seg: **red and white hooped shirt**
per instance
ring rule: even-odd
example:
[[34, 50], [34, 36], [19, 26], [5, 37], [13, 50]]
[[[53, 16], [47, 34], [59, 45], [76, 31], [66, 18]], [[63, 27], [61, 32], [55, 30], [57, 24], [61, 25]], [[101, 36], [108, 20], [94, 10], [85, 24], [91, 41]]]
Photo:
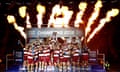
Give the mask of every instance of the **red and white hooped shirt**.
[[80, 52], [79, 48], [73, 48], [72, 53], [72, 61], [77, 62], [78, 62], [80, 57], [78, 56], [80, 56]]
[[66, 49], [63, 49], [63, 62], [67, 62], [70, 61], [71, 53], [70, 55], [70, 50], [68, 48], [64, 48]]
[[53, 60], [54, 62], [58, 62], [60, 55], [60, 49], [55, 49], [53, 52]]
[[27, 60], [28, 53], [28, 49], [26, 48], [22, 49], [24, 50], [24, 60]]

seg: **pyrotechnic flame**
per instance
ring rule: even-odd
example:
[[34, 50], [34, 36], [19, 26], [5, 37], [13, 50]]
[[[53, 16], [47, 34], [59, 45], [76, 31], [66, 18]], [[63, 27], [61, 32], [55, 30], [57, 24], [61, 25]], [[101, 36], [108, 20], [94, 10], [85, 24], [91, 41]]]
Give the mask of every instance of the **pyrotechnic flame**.
[[83, 22], [82, 18], [86, 9], [87, 5], [87, 3], [85, 2], [81, 2], [79, 5], [79, 10], [80, 10], [77, 14], [76, 19], [74, 25], [75, 27], [79, 27], [79, 24], [82, 24]]
[[37, 18], [37, 24], [38, 28], [41, 28], [41, 24], [43, 24], [43, 19], [42, 21], [43, 16], [45, 13], [45, 6], [44, 6], [40, 4], [39, 3], [36, 7], [37, 13], [38, 11]]
[[54, 25], [52, 24], [56, 22], [55, 21], [54, 16], [58, 14], [59, 11], [60, 13], [60, 4], [59, 6], [58, 4], [54, 6], [52, 10], [52, 14], [50, 15], [50, 19], [48, 21], [48, 27], [50, 27], [50, 25]]
[[14, 18], [14, 16], [10, 15], [7, 16], [8, 23], [12, 24], [16, 22]]
[[11, 15], [8, 15], [7, 17], [8, 23], [13, 24], [14, 28], [19, 32], [20, 32], [21, 36], [23, 36], [26, 40], [26, 35], [24, 31], [24, 27], [18, 26], [16, 22], [15, 17]]
[[[67, 6], [63, 6], [62, 9], [62, 11], [64, 15], [63, 19], [64, 21], [63, 20], [64, 24], [63, 22], [64, 27], [68, 27], [69, 26], [69, 22], [73, 14], [73, 11], [72, 10], [68, 10], [68, 7]], [[65, 8], [66, 8], [66, 9], [65, 10]]]
[[23, 6], [19, 8], [19, 14], [23, 19], [26, 15], [26, 11], [27, 7], [25, 6]]
[[[54, 27], [68, 27], [68, 25], [73, 13], [73, 11], [68, 10], [68, 8], [69, 7], [65, 6], [60, 7], [60, 5], [55, 5], [52, 10], [52, 14], [51, 14], [48, 24], [48, 26], [49, 28], [52, 23]], [[59, 16], [60, 16], [60, 17], [59, 18]]]
[[26, 15], [26, 28], [32, 28], [32, 26], [30, 22], [30, 18], [28, 12]]
[[95, 3], [94, 11], [88, 21], [88, 23], [85, 30], [85, 37], [87, 37], [88, 33], [92, 30], [90, 29], [91, 25], [94, 23], [94, 19], [95, 21], [98, 16], [99, 16], [100, 10], [102, 6], [102, 1], [100, 0], [98, 0], [96, 4]]
[[106, 22], [110, 22], [111, 21], [111, 17], [114, 17], [118, 15], [119, 13], [119, 9], [113, 9], [109, 11], [108, 10], [106, 17], [100, 20], [100, 23], [96, 29], [95, 27], [95, 29], [88, 38], [87, 41], [88, 42], [93, 38], [96, 33], [100, 31], [105, 24]]

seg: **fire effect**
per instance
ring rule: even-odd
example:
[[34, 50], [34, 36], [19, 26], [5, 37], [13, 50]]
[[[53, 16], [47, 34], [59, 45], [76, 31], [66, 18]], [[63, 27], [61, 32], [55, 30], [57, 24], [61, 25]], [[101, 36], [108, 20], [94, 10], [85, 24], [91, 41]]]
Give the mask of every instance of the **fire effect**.
[[19, 8], [19, 14], [23, 19], [26, 15], [26, 11], [27, 7], [25, 6], [23, 6]]
[[70, 9], [66, 6], [59, 7], [61, 6], [57, 4], [57, 5], [54, 6], [52, 10], [52, 14], [51, 15], [48, 23], [48, 27], [50, 27], [52, 25], [55, 27], [68, 27], [69, 21], [71, 19], [73, 12], [74, 11], [68, 10]]
[[27, 7], [25, 6], [21, 6], [19, 9], [19, 16], [20, 14], [21, 18], [25, 18], [26, 16], [26, 27], [28, 28], [32, 28], [30, 21], [29, 22], [30, 18], [29, 15], [26, 11]]
[[[68, 9], [70, 8], [67, 6], [60, 6], [60, 4], [56, 4], [52, 9], [52, 14], [51, 12], [50, 19], [48, 21], [48, 27], [52, 26], [55, 27], [69, 27], [69, 23], [71, 18], [73, 14], [73, 11]], [[88, 23], [85, 29], [85, 36], [86, 38], [91, 30], [91, 28], [90, 28], [93, 23], [94, 25], [94, 19], [95, 21], [98, 16], [99, 16], [100, 10], [102, 7], [102, 1], [100, 0], [98, 0], [95, 5], [95, 7], [93, 12], [90, 17], [88, 21]], [[117, 9], [113, 9], [110, 11], [108, 11], [106, 17], [100, 20], [100, 23], [96, 29], [95, 27], [95, 29], [88, 38], [87, 41], [88, 42], [92, 39], [95, 34], [96, 33], [103, 27], [105, 23], [111, 21], [111, 17], [115, 17], [119, 12], [119, 10]], [[80, 2], [79, 6], [79, 10], [81, 10], [77, 13], [75, 22], [74, 23], [74, 27], [79, 27], [81, 23], [82, 24], [85, 22], [82, 19], [83, 16], [87, 6], [87, 3], [85, 2]], [[39, 13], [36, 15], [37, 19], [37, 27], [40, 28], [41, 28], [42, 23], [43, 25], [43, 20], [42, 20], [44, 15], [46, 12], [46, 7], [40, 4], [39, 3], [36, 7], [36, 11]], [[26, 11], [27, 7], [25, 6], [21, 6], [19, 9], [19, 16], [20, 14], [21, 18], [25, 18], [26, 16], [26, 28], [32, 28], [32, 26], [30, 22], [30, 18], [29, 13], [26, 13]], [[26, 38], [26, 35], [23, 30], [24, 30], [24, 27], [18, 26], [14, 17], [15, 16], [9, 15], [7, 17], [8, 23], [13, 24], [16, 30], [18, 30], [23, 37]]]
[[76, 27], [79, 27], [79, 24], [82, 24], [83, 22], [82, 18], [86, 9], [87, 5], [87, 3], [85, 2], [81, 2], [79, 5], [79, 10], [80, 10], [77, 14], [76, 19], [74, 23], [75, 28]]
[[28, 12], [26, 15], [26, 28], [32, 28], [32, 26], [30, 22], [30, 18]]
[[44, 6], [40, 4], [39, 3], [36, 7], [37, 13], [38, 11], [37, 18], [37, 27], [40, 28], [41, 28], [42, 23], [43, 25], [43, 19], [42, 21], [43, 16], [45, 13], [45, 6]]
[[105, 18], [104, 18], [100, 20], [100, 25], [99, 23], [98, 27], [95, 28], [95, 29], [88, 38], [87, 41], [88, 42], [93, 38], [96, 33], [100, 31], [105, 24], [106, 22], [110, 22], [111, 21], [111, 17], [114, 17], [118, 15], [119, 13], [119, 9], [113, 9], [109, 11], [108, 11]]
[[90, 28], [93, 23], [94, 25], [94, 20], [96, 20], [99, 15], [101, 7], [102, 7], [102, 1], [98, 0], [96, 4], [95, 5], [94, 10], [90, 18], [89, 17], [88, 23], [85, 30], [85, 36], [86, 38], [88, 34], [91, 30], [91, 28]]
[[8, 23], [13, 24], [14, 28], [19, 32], [20, 32], [20, 33], [26, 40], [26, 35], [24, 31], [24, 27], [18, 26], [16, 22], [15, 17], [11, 15], [8, 15], [7, 17]]

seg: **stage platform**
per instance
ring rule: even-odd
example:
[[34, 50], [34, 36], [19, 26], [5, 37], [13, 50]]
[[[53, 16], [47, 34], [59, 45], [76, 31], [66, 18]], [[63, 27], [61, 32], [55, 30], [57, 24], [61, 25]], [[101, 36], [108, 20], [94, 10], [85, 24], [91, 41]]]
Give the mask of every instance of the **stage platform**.
[[[74, 68], [76, 69], [75, 72], [106, 72], [104, 68], [103, 68], [99, 65], [95, 64], [97, 65], [89, 65], [88, 68], [84, 68], [80, 67], [81, 68]], [[14, 65], [8, 68], [9, 69], [5, 71], [7, 72], [28, 72], [28, 71], [23, 69], [22, 66], [22, 64], [18, 64], [20, 65]], [[71, 71], [69, 72], [74, 72], [71, 66]], [[36, 70], [32, 71], [35, 72], [35, 71]], [[41, 71], [36, 71], [39, 72]], [[58, 71], [53, 71], [56, 72]], [[79, 70], [78, 71], [78, 69], [79, 69]], [[48, 71], [47, 70], [47, 72], [48, 72]]]

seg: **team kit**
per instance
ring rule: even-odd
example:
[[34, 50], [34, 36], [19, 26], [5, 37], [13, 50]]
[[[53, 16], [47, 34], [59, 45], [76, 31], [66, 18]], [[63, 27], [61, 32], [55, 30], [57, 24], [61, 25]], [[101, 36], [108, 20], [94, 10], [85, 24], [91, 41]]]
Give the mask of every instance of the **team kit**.
[[24, 58], [23, 67], [29, 72], [33, 71], [34, 72], [74, 72], [78, 71], [79, 72], [81, 67], [87, 67], [88, 65], [88, 54], [87, 50], [83, 52], [81, 45], [81, 41], [80, 43], [75, 37], [71, 38], [71, 40], [68, 40], [64, 38], [63, 40], [63, 38], [59, 39], [55, 39], [53, 36], [52, 38], [48, 38], [44, 39], [41, 41], [38, 39], [35, 40], [25, 45], [27, 46], [24, 49]]

